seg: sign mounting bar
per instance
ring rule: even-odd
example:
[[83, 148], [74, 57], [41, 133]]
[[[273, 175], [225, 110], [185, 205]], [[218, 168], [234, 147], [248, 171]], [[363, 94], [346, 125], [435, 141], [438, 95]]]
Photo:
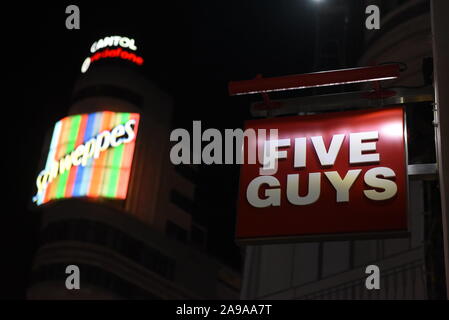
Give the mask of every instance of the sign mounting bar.
[[271, 92], [302, 89], [326, 86], [366, 82], [371, 82], [395, 79], [399, 77], [400, 72], [400, 68], [398, 64], [388, 64], [384, 65], [347, 69], [327, 71], [304, 74], [267, 78], [257, 77], [256, 79], [239, 81], [229, 81], [228, 90], [230, 95], [244, 95]]

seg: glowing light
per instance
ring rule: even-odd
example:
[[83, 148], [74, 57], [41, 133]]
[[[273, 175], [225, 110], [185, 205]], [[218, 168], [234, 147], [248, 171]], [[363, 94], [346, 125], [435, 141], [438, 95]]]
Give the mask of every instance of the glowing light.
[[[285, 88], [267, 89], [261, 90], [248, 91], [248, 92], [235, 93], [235, 95], [239, 95], [254, 94], [266, 92], [267, 93], [271, 92], [284, 91], [303, 89], [309, 88], [313, 88], [331, 86], [342, 85], [369, 82], [366, 80], [354, 80], [352, 81], [344, 81], [332, 83], [320, 84], [316, 85], [298, 86], [291, 87]], [[391, 80], [397, 78], [395, 77], [382, 77], [378, 78], [374, 78], [369, 80], [370, 82], [381, 81]]]
[[101, 59], [106, 58], [119, 58], [124, 60], [128, 60], [138, 65], [142, 65], [144, 61], [143, 58], [133, 53], [125, 51], [121, 48], [117, 48], [112, 50], [108, 49], [95, 53], [94, 55], [85, 59], [83, 63], [81, 68], [81, 72], [84, 73], [89, 69], [90, 64]]
[[252, 80], [234, 81], [230, 81], [228, 85], [228, 90], [230, 95], [234, 95], [251, 94], [269, 92], [301, 89], [328, 86], [388, 80], [397, 78], [400, 72], [399, 65], [395, 64], [384, 65], [346, 69], [333, 70], [302, 74], [297, 74], [284, 76], [265, 78], [259, 76]]
[[84, 61], [81, 67], [81, 72], [84, 73], [87, 71], [89, 67], [91, 62], [91, 58], [89, 57], [87, 57]]
[[73, 197], [109, 198], [126, 199], [127, 190], [139, 120], [140, 116], [136, 113], [120, 113], [105, 111], [88, 114], [83, 114], [66, 117], [56, 123], [53, 134], [45, 168], [38, 176], [36, 182], [38, 193], [32, 198], [38, 206], [52, 200]]
[[115, 47], [120, 46], [124, 48], [127, 48], [136, 52], [137, 48], [135, 45], [135, 41], [136, 40], [125, 37], [117, 36], [110, 36], [99, 40], [93, 43], [90, 49], [91, 53], [97, 52], [96, 51], [105, 47]]
[[402, 138], [402, 137], [404, 133], [404, 129], [401, 123], [389, 123], [382, 127], [380, 131], [382, 135], [383, 135], [395, 138]]

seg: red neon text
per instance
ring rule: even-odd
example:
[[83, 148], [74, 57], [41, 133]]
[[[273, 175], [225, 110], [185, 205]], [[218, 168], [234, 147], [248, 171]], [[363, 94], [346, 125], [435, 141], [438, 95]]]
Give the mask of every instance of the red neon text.
[[137, 56], [136, 54], [132, 53], [122, 50], [122, 48], [119, 48], [111, 50], [107, 49], [103, 51], [99, 52], [98, 52], [91, 57], [91, 62], [104, 58], [120, 58], [126, 60], [132, 61], [138, 65], [142, 65], [144, 61], [145, 60], [141, 57]]

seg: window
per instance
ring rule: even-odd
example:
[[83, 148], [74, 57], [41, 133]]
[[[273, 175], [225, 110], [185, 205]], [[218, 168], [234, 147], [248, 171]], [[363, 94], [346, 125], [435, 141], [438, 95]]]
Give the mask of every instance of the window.
[[166, 226], [166, 232], [167, 236], [171, 238], [184, 243], [187, 242], [188, 234], [186, 230], [171, 221], [167, 221]]
[[201, 247], [205, 248], [206, 244], [206, 231], [202, 228], [196, 225], [192, 225], [191, 234], [191, 242]]
[[175, 165], [175, 171], [181, 176], [193, 183], [196, 183], [197, 177], [197, 173], [194, 168], [190, 165], [185, 165], [181, 164], [179, 165]]
[[[111, 291], [127, 299], [141, 299], [158, 300], [162, 298], [126, 280], [115, 274], [109, 272], [97, 266], [75, 262], [74, 262], [82, 271], [82, 281]], [[67, 276], [64, 272], [67, 264], [65, 263], [56, 263], [58, 264], [44, 265], [40, 265], [37, 269], [33, 270], [31, 282], [33, 284], [48, 281], [56, 281], [63, 283]]]
[[184, 211], [190, 214], [192, 214], [194, 210], [194, 205], [192, 200], [175, 190], [170, 191], [170, 201], [175, 205]]
[[[59, 241], [77, 241], [91, 243], [104, 246], [115, 251], [120, 254], [152, 271], [169, 280], [173, 280], [175, 267], [175, 261], [158, 250], [147, 245], [143, 242], [133, 238], [127, 234], [110, 226], [98, 222], [81, 219], [74, 219], [55, 222], [48, 225], [44, 230], [41, 238], [42, 244], [58, 242]], [[187, 241], [187, 232], [182, 229], [186, 233], [179, 236]]]

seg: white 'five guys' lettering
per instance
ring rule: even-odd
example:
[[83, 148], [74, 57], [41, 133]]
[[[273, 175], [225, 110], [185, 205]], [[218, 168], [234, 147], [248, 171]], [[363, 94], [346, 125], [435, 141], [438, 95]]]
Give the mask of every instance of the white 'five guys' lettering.
[[[315, 136], [310, 138], [313, 148], [322, 167], [330, 169], [334, 166], [344, 142], [348, 135], [349, 151], [349, 165], [375, 164], [380, 162], [380, 154], [376, 152], [376, 143], [379, 138], [378, 131], [363, 132], [346, 134], [334, 134], [327, 149], [322, 136]], [[261, 176], [257, 177], [250, 182], [246, 191], [246, 198], [253, 207], [261, 208], [281, 205], [281, 184], [277, 177], [262, 174], [267, 170], [272, 170], [276, 166], [279, 159], [285, 159], [289, 156], [287, 150], [278, 150], [290, 146], [293, 139], [267, 140], [264, 145], [265, 148], [263, 166], [260, 170]], [[393, 178], [397, 175], [392, 169], [385, 167], [376, 167], [365, 171], [363, 180], [367, 186], [374, 188], [362, 191], [365, 197], [374, 201], [382, 201], [390, 199], [397, 194], [397, 184], [388, 178]], [[321, 192], [322, 172], [309, 172], [308, 177], [307, 195], [300, 196], [300, 189], [306, 188], [300, 185], [300, 174], [287, 174], [286, 198], [291, 204], [300, 206], [313, 204], [319, 199]], [[359, 168], [353, 168], [346, 172], [330, 171], [323, 172], [325, 177], [335, 190], [336, 194], [336, 202], [349, 202], [351, 188], [363, 171]], [[307, 137], [294, 138], [293, 168], [305, 168], [310, 157], [307, 157]], [[265, 190], [260, 190], [263, 185]]]

